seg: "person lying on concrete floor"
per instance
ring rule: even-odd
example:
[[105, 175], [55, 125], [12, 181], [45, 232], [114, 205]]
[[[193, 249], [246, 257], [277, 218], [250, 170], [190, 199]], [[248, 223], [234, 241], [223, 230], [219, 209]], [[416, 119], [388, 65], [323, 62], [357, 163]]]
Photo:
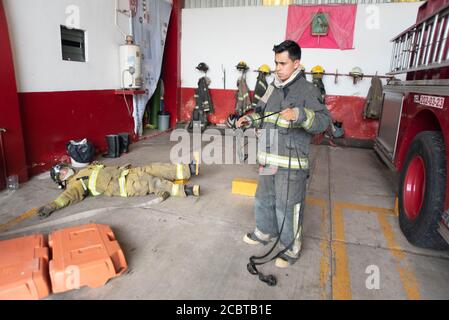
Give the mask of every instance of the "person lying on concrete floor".
[[63, 208], [67, 206], [81, 201], [89, 195], [96, 196], [100, 195], [128, 197], [139, 196], [144, 196], [152, 193], [165, 200], [170, 196], [186, 197], [187, 196], [199, 196], [200, 190], [199, 185], [187, 185], [176, 183], [176, 180], [187, 180], [193, 175], [198, 175], [199, 171], [198, 163], [193, 162], [188, 165], [175, 164], [155, 163], [140, 167], [134, 167], [127, 165], [122, 167], [114, 166], [108, 166], [98, 163], [94, 163], [76, 172], [70, 165], [62, 163], [55, 166], [51, 169], [50, 174], [53, 181], [58, 184], [59, 188], [66, 190], [55, 200], [43, 206], [38, 209], [38, 216], [45, 218], [49, 216], [55, 211]]

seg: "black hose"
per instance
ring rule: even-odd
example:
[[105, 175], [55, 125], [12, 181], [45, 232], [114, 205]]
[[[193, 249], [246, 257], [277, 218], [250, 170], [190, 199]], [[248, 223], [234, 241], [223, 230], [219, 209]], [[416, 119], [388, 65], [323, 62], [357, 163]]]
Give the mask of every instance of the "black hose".
[[[291, 163], [291, 147], [289, 151], [288, 177], [287, 178], [287, 192], [286, 201], [283, 220], [280, 230], [275, 242], [268, 252], [261, 256], [251, 256], [249, 259], [250, 262], [247, 265], [247, 269], [250, 273], [254, 275], [258, 275], [260, 281], [267, 283], [267, 285], [272, 286], [276, 286], [277, 280], [274, 275], [265, 275], [257, 269], [256, 265], [262, 265], [267, 263], [279, 257], [283, 253], [292, 245], [296, 235], [293, 239], [292, 243], [284, 249], [282, 250], [269, 260], [262, 262], [255, 262], [255, 260], [260, 260], [265, 258], [272, 253], [279, 242], [284, 226], [286, 218], [288, 204], [290, 183]], [[289, 134], [292, 127], [292, 122], [290, 121], [288, 132]], [[292, 137], [290, 134], [290, 147], [292, 142]]]
[[[271, 254], [276, 246], [279, 242], [284, 226], [287, 213], [288, 201], [289, 195], [290, 179], [291, 167], [292, 139], [292, 135], [290, 135], [289, 148], [289, 159], [287, 183], [287, 194], [284, 215], [283, 221], [278, 235], [275, 242], [268, 252], [261, 256], [251, 256], [247, 265], [247, 269], [250, 273], [254, 275], [258, 275], [259, 279], [260, 280], [270, 286], [276, 286], [277, 280], [274, 275], [265, 275], [257, 269], [256, 265], [262, 265], [267, 263], [279, 257], [289, 249], [293, 245], [295, 240], [298, 235], [300, 227], [296, 232], [290, 244], [280, 251], [274, 256], [270, 259], [266, 261], [260, 262], [256, 262], [253, 260], [260, 260], [265, 258]], [[300, 165], [300, 160], [298, 150], [295, 144], [295, 150], [297, 157], [298, 162]], [[290, 122], [288, 130], [289, 135], [292, 128], [292, 120]], [[265, 118], [274, 114], [279, 114], [281, 111], [263, 117], [259, 119]]]

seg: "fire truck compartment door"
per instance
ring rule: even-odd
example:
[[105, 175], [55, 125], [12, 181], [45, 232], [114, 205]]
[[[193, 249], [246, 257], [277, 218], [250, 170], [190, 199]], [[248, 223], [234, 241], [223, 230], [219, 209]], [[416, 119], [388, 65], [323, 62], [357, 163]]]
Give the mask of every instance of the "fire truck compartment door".
[[394, 92], [390, 92], [386, 91], [384, 94], [383, 104], [381, 117], [379, 125], [379, 131], [377, 139], [377, 142], [381, 144], [389, 159], [393, 161], [395, 155], [399, 128], [403, 104], [404, 97], [404, 93]]

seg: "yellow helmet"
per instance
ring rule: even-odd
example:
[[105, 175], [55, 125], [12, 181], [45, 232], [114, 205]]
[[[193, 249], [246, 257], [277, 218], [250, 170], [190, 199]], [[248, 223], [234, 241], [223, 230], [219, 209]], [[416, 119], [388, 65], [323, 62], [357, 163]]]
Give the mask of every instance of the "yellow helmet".
[[267, 73], [267, 74], [271, 73], [270, 67], [266, 64], [264, 64], [260, 66], [258, 70], [260, 72]]
[[325, 71], [322, 66], [318, 65], [317, 65], [313, 67], [311, 71], [313, 73], [324, 73]]

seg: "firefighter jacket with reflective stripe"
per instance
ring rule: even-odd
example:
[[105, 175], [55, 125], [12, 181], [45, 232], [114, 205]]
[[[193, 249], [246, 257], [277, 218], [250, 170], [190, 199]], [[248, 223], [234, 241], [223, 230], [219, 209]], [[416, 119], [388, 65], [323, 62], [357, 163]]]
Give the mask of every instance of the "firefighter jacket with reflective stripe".
[[143, 167], [136, 167], [132, 168], [129, 166], [120, 167], [116, 166], [90, 165], [82, 169], [69, 179], [65, 190], [57, 199], [49, 204], [56, 210], [81, 201], [88, 195], [96, 196], [100, 195], [128, 197], [137, 196], [142, 196], [153, 193], [159, 196], [162, 192], [168, 192], [173, 196], [186, 197], [183, 186], [172, 182], [176, 180], [185, 180], [189, 179], [191, 175], [189, 165], [183, 165], [158, 163], [154, 163]]
[[[305, 170], [309, 169], [309, 165], [308, 161], [311, 139], [313, 135], [324, 132], [329, 126], [331, 122], [331, 116], [326, 106], [323, 102], [320, 91], [297, 72], [290, 80], [285, 82], [285, 86], [274, 81], [269, 87], [266, 92], [257, 105], [257, 109], [262, 111], [258, 113], [254, 113], [249, 116], [254, 127], [265, 129], [266, 137], [265, 150], [258, 150], [258, 160], [260, 164], [265, 165], [270, 164], [282, 168], [288, 168], [290, 151], [291, 149], [291, 168]], [[281, 118], [279, 114], [273, 114], [288, 108], [293, 108], [297, 115], [297, 120], [291, 122], [293, 128], [289, 128], [290, 122]], [[277, 141], [270, 136], [269, 129], [277, 129]], [[263, 119], [259, 119], [263, 116], [269, 116]]]
[[246, 78], [247, 77], [243, 76], [237, 81], [238, 92], [237, 90], [236, 97], [236, 113], [241, 116], [242, 115], [248, 111], [251, 110], [252, 106], [250, 94], [250, 91], [246, 82]]
[[253, 102], [252, 103], [252, 107], [255, 109], [259, 101], [264, 95], [268, 87], [268, 84], [266, 78], [266, 74], [262, 72], [260, 72], [258, 76], [257, 81], [254, 92]]
[[214, 106], [211, 98], [210, 93], [208, 86], [209, 79], [205, 77], [201, 77], [203, 78], [200, 78], [198, 83], [198, 87], [195, 92], [196, 108], [198, 108], [202, 110], [207, 113], [214, 113]]

